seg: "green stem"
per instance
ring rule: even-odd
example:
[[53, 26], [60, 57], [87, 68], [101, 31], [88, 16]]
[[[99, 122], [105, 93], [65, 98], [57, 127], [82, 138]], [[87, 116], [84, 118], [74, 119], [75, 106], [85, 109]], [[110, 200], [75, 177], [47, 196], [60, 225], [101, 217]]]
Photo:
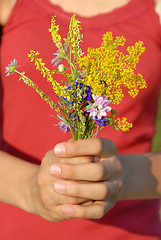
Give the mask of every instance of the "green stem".
[[55, 107], [56, 109], [60, 107], [56, 106], [58, 105], [56, 104], [50, 99], [48, 95], [43, 92], [33, 81], [26, 76], [24, 75], [25, 74], [20, 72], [16, 70], [14, 71], [21, 76], [20, 79], [22, 79], [24, 82], [25, 83], [29, 86], [35, 89], [35, 90], [43, 99], [44, 100], [49, 104], [51, 108]]

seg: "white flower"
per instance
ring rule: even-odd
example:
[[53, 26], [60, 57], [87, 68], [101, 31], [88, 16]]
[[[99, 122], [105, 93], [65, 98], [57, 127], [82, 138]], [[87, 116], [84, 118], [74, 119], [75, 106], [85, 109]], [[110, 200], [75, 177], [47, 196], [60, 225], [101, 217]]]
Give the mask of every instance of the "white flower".
[[64, 72], [65, 68], [66, 67], [62, 64], [59, 64], [58, 67], [59, 72]]

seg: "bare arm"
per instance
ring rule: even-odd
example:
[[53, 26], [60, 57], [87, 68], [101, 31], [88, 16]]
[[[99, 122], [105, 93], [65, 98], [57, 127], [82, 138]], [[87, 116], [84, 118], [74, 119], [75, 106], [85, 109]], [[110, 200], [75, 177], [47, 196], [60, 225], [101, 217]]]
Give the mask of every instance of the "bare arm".
[[157, 152], [154, 152], [146, 154], [123, 155], [119, 155], [119, 158], [122, 164], [123, 168], [123, 186], [122, 192], [120, 196], [121, 200], [124, 199], [140, 199], [157, 198], [161, 198], [161, 151]]
[[28, 191], [32, 188], [31, 187], [33, 177], [36, 173], [38, 171], [38, 167], [37, 165], [28, 163], [4, 152], [0, 151], [0, 201], [1, 201], [14, 205], [23, 209], [27, 211], [30, 211], [30, 201], [29, 196], [32, 194]]
[[58, 159], [53, 150], [47, 152], [42, 160], [41, 165], [32, 164], [28, 162], [22, 160], [4, 152], [0, 151], [0, 201], [2, 201], [18, 207], [26, 211], [39, 215], [45, 219], [50, 221], [57, 222], [66, 220], [71, 217], [65, 215], [62, 211], [62, 208], [65, 203], [77, 204], [85, 202], [86, 200], [79, 198], [75, 198], [66, 196], [62, 196], [54, 191], [54, 184], [58, 179], [50, 175], [50, 169], [51, 165], [58, 162]]

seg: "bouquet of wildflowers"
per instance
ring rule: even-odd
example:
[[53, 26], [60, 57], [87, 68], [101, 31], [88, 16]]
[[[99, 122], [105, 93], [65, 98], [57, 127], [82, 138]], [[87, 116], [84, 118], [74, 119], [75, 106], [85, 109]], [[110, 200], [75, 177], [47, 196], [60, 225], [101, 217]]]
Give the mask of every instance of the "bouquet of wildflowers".
[[[136, 97], [140, 89], [146, 88], [146, 82], [141, 74], [135, 74], [136, 65], [139, 61], [139, 57], [145, 50], [141, 41], [136, 42], [134, 46], [127, 47], [127, 56], [118, 50], [118, 46], [124, 46], [126, 39], [123, 37], [118, 37], [114, 40], [111, 32], [108, 32], [103, 35], [101, 46], [98, 48], [88, 48], [87, 55], [83, 53], [80, 47], [80, 43], [82, 42], [82, 38], [80, 22], [76, 18], [74, 14], [70, 20], [68, 36], [65, 38], [63, 43], [60, 35], [59, 34], [59, 27], [56, 23], [55, 17], [52, 18], [51, 23], [51, 28], [49, 29], [54, 43], [58, 49], [52, 62], [54, 70], [50, 70], [46, 67], [41, 58], [39, 58], [39, 52], [33, 50], [32, 49], [28, 55], [31, 61], [35, 63], [36, 69], [40, 70], [41, 74], [51, 83], [54, 92], [58, 95], [59, 99], [57, 102], [53, 102], [37, 85], [22, 72], [17, 71], [17, 61], [14, 59], [6, 68], [6, 74], [7, 76], [15, 72], [20, 75], [20, 80], [22, 80], [28, 85], [35, 89], [38, 94], [48, 103], [51, 108], [54, 108], [57, 114], [55, 117], [59, 119], [59, 127], [65, 132], [71, 131], [74, 140], [87, 138], [96, 136], [101, 129], [108, 125], [112, 125], [114, 129], [120, 129], [123, 131], [127, 131], [132, 127], [132, 123], [128, 123], [125, 117], [121, 119], [117, 117], [117, 113], [113, 106], [120, 103], [124, 96], [123, 92], [123, 88], [127, 88], [130, 96], [134, 98]], [[66, 81], [61, 80], [61, 84], [54, 80], [55, 73], [66, 77]], [[60, 63], [62, 59], [66, 60], [66, 66]]]

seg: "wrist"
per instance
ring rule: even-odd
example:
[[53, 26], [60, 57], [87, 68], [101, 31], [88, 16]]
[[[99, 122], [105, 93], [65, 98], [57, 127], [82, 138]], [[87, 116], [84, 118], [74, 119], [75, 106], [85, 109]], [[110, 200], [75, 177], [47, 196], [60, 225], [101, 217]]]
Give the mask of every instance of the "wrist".
[[159, 163], [160, 162], [160, 158], [155, 153], [152, 153], [148, 154], [139, 154], [119, 155], [118, 157], [122, 165], [122, 170], [123, 168], [122, 175], [123, 186], [120, 193], [119, 200], [141, 199], [160, 198], [161, 194], [159, 190], [161, 187], [161, 185], [159, 189], [159, 181], [158, 181], [160, 173], [159, 168], [157, 163], [156, 165], [157, 159]]
[[20, 193], [19, 195], [21, 196], [19, 200], [19, 207], [26, 211], [31, 213], [35, 213], [34, 207], [34, 203], [33, 192], [35, 191], [36, 185], [36, 179], [39, 169], [39, 165], [28, 163], [27, 163], [25, 171], [23, 178], [23, 180], [21, 180], [19, 188], [20, 189]]

